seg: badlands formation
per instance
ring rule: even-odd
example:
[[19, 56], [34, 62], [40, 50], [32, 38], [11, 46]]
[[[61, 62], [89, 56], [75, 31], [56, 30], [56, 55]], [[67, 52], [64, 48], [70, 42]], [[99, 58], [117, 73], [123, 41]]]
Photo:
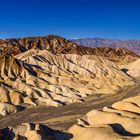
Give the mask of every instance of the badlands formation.
[[[21, 108], [38, 105], [45, 104], [49, 106], [56, 106], [56, 107], [67, 104], [83, 101], [86, 96], [93, 94], [113, 94], [120, 89], [125, 86], [129, 86], [134, 84], [133, 80], [128, 76], [120, 70], [118, 69], [117, 65], [110, 61], [106, 59], [99, 56], [93, 56], [85, 55], [81, 56], [76, 54], [61, 54], [55, 55], [51, 53], [46, 50], [30, 50], [26, 52], [15, 56], [16, 57], [10, 56], [2, 56], [1, 61], [1, 84], [0, 89], [1, 91], [0, 102], [4, 103], [0, 113], [1, 115], [5, 115], [17, 110], [21, 107]], [[7, 102], [12, 108], [11, 110], [6, 108]]]
[[[0, 95], [0, 115], [4, 116], [8, 115], [9, 116], [25, 109], [34, 108], [37, 106], [58, 107], [76, 103], [80, 103], [85, 101], [85, 99], [91, 96], [103, 95], [110, 96], [120, 92], [125, 89], [135, 85], [135, 76], [139, 77], [139, 71], [138, 67], [139, 63], [139, 56], [128, 50], [121, 48], [117, 49], [107, 48], [90, 48], [78, 45], [57, 36], [49, 36], [45, 37], [39, 37], [16, 39], [0, 40]], [[106, 139], [110, 140], [129, 139], [140, 139], [139, 134], [140, 134], [139, 125], [140, 122], [139, 117], [140, 111], [139, 104], [140, 98], [138, 95], [137, 97], [129, 98], [125, 100], [115, 103], [110, 107], [104, 107], [103, 110], [93, 110], [85, 115], [83, 119], [79, 119], [77, 124], [76, 124], [69, 129], [66, 134], [53, 130], [41, 124], [33, 123], [24, 123], [19, 125], [11, 126], [10, 125], [0, 131], [0, 135], [1, 139], [25, 140], [37, 140], [70, 139], [67, 133], [71, 134], [73, 140], [102, 140]], [[136, 64], [138, 66], [134, 70], [138, 72], [136, 76], [131, 72]], [[121, 65], [127, 72], [120, 70]]]

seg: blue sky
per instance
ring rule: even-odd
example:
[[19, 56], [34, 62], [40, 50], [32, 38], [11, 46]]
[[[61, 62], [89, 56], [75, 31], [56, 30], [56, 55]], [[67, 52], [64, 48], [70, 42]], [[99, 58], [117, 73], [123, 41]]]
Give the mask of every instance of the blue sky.
[[0, 38], [9, 38], [31, 36], [42, 36], [46, 35], [51, 34], [59, 35], [69, 39], [74, 38], [84, 38], [101, 37], [105, 38], [128, 39], [140, 39], [140, 0], [0, 0]]

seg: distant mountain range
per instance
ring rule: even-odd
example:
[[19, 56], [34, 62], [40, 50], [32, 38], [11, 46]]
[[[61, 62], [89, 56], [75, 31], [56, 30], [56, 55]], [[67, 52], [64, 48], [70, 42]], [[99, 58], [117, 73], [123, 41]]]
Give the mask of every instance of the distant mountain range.
[[74, 41], [72, 42], [76, 43], [79, 45], [95, 48], [96, 47], [105, 47], [120, 48], [126, 48], [130, 50], [135, 52], [136, 53], [140, 54], [140, 40], [122, 40], [112, 39], [96, 38], [86, 38], [84, 39], [74, 39], [70, 41]]

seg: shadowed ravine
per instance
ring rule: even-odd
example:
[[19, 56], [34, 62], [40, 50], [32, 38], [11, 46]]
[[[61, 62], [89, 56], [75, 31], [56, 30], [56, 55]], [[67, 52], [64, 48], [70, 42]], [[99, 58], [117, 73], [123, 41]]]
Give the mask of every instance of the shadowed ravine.
[[23, 111], [13, 114], [11, 114], [5, 117], [1, 117], [0, 122], [0, 128], [4, 128], [8, 126], [14, 126], [23, 123], [28, 122], [32, 123], [35, 122], [45, 124], [51, 128], [54, 129], [61, 130], [65, 130], [69, 127], [76, 123], [77, 119], [79, 118], [88, 112], [93, 109], [101, 109], [105, 106], [109, 106], [115, 102], [130, 97], [138, 95], [140, 92], [140, 79], [138, 79], [137, 81], [136, 79], [136, 84], [130, 87], [128, 87], [124, 89], [118, 93], [113, 95], [97, 95], [89, 96], [85, 101], [85, 102], [80, 103], [76, 103], [58, 108], [52, 107], [40, 106], [35, 108], [27, 109]]

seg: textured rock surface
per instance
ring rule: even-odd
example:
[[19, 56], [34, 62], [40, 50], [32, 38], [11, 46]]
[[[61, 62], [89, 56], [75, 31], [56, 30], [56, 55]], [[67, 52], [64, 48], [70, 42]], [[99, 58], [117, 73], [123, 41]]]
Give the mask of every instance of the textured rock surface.
[[16, 55], [22, 53], [31, 49], [46, 50], [47, 50], [52, 53], [57, 54], [75, 54], [84, 55], [86, 54], [102, 56], [106, 57], [112, 61], [123, 64], [127, 64], [127, 63], [135, 61], [139, 56], [132, 52], [126, 49], [119, 48], [119, 49], [108, 48], [108, 46], [107, 46], [103, 48], [91, 48], [82, 46], [78, 46], [78, 45], [67, 40], [61, 37], [57, 36], [49, 35], [51, 36], [43, 37], [36, 37], [24, 38], [14, 39], [0, 40], [0, 53], [1, 55], [10, 54]]
[[16, 112], [21, 110], [22, 108], [21, 109], [18, 107], [17, 106], [6, 103], [0, 103], [0, 115], [6, 116], [8, 114], [12, 113], [16, 113]]
[[4, 103], [7, 102], [14, 105], [26, 106], [31, 105], [45, 104], [49, 106], [61, 106], [61, 105], [83, 101], [84, 97], [86, 97], [91, 94], [112, 94], [121, 89], [122, 87], [127, 86], [134, 84], [133, 80], [124, 73], [120, 71], [116, 64], [102, 57], [86, 55], [81, 56], [76, 54], [60, 54], [56, 55], [49, 52], [45, 50], [31, 50], [21, 54], [14, 57], [10, 56], [5, 56], [1, 57], [0, 62], [0, 66], [1, 71], [0, 73], [1, 77], [0, 82], [0, 89], [1, 91], [0, 102]]
[[104, 107], [103, 110], [93, 110], [87, 113], [84, 119], [79, 119], [77, 124], [73, 126], [69, 129], [69, 132], [73, 134], [73, 140], [82, 140], [86, 139], [95, 140], [99, 139], [102, 140], [106, 139], [109, 140], [125, 140], [123, 139], [139, 140], [140, 138], [140, 108], [139, 104], [140, 100], [140, 96], [136, 96], [134, 97], [128, 98], [121, 101], [115, 103], [110, 107]]
[[131, 63], [128, 65], [123, 67], [123, 69], [125, 69], [128, 74], [132, 76], [138, 78], [136, 77], [140, 77], [140, 59], [136, 60], [135, 62]]
[[[28, 107], [44, 104], [50, 106], [56, 106], [56, 107], [67, 104], [83, 101], [85, 97], [91, 94], [112, 94], [121, 89], [122, 87], [127, 86], [134, 84], [133, 80], [123, 72], [119, 70], [118, 66], [114, 62], [124, 63], [128, 63], [127, 59], [130, 61], [139, 58], [136, 54], [124, 49], [99, 48], [95, 49], [79, 46], [67, 40], [57, 36], [48, 36], [46, 37], [36, 37], [16, 39], [0, 40], [0, 90], [1, 94], [0, 99], [0, 103], [7, 103], [12, 106], [16, 108], [21, 106]], [[8, 111], [8, 113], [14, 112], [16, 111]]]

